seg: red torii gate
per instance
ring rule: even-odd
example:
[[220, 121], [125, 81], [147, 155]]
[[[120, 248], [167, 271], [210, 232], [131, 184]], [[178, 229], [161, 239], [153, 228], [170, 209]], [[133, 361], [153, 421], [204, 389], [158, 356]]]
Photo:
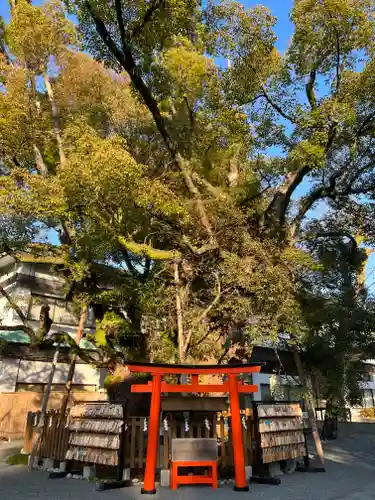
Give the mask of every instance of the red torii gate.
[[[129, 362], [127, 366], [131, 372], [148, 373], [152, 375], [152, 381], [147, 384], [133, 384], [130, 392], [137, 393], [151, 392], [151, 403], [145, 473], [144, 486], [141, 493], [148, 494], [155, 494], [155, 473], [159, 438], [160, 418], [160, 401], [162, 392], [172, 393], [183, 392], [181, 393], [194, 392], [229, 393], [230, 397], [231, 421], [235, 475], [235, 491], [248, 491], [249, 489], [246, 479], [241, 419], [240, 414], [239, 393], [252, 393], [258, 391], [258, 385], [247, 385], [237, 379], [237, 375], [260, 372], [260, 364], [216, 365], [177, 365]], [[228, 375], [228, 381], [221, 384], [203, 385], [199, 383], [198, 376], [207, 374]], [[191, 384], [169, 384], [161, 380], [164, 375], [192, 375]]]

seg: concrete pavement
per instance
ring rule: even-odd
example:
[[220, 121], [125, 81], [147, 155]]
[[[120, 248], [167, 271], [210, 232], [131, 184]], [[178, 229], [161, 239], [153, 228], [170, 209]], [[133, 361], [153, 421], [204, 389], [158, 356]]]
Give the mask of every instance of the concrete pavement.
[[[239, 500], [245, 498], [258, 500], [375, 500], [375, 436], [363, 435], [359, 436], [348, 436], [325, 445], [327, 473], [295, 473], [281, 476], [281, 486], [271, 486], [251, 484], [249, 493], [235, 493], [230, 485], [223, 486], [216, 490], [206, 487], [182, 487], [176, 492], [166, 489], [160, 489], [154, 499], [173, 500]], [[48, 473], [36, 471], [29, 473], [26, 467], [14, 466], [0, 470], [0, 498], [10, 498], [20, 500], [67, 500], [84, 498], [86, 500], [145, 500], [145, 496], [141, 495], [139, 486], [103, 492], [96, 492], [92, 483], [71, 479], [48, 480]]]

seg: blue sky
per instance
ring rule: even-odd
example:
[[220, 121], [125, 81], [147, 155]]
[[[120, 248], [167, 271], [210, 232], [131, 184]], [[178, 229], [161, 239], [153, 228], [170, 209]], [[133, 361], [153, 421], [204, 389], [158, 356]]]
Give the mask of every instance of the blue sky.
[[[261, 4], [269, 8], [277, 19], [275, 30], [278, 38], [276, 46], [281, 53], [286, 50], [290, 41], [293, 31], [293, 26], [289, 18], [290, 12], [293, 5], [293, 0], [266, 0], [257, 2], [246, 0], [243, 3], [246, 7]], [[367, 273], [369, 280], [369, 286], [374, 282], [375, 284], [375, 253], [370, 258], [367, 268]], [[4, 18], [6, 22], [9, 20], [9, 10], [7, 0], [0, 0], [0, 15]], [[304, 194], [309, 189], [308, 181], [299, 187], [296, 194], [298, 197]], [[42, 4], [44, 0], [33, 0], [34, 5]], [[316, 207], [316, 211], [320, 211], [324, 210], [324, 205], [321, 204], [320, 206]]]

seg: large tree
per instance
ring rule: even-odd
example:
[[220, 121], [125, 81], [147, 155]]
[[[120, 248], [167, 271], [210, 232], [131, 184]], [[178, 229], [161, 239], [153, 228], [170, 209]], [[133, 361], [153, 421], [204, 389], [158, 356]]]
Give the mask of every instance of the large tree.
[[[319, 200], [335, 222], [352, 213], [360, 214], [351, 224], [351, 231], [371, 234], [365, 223], [371, 217], [373, 133], [372, 90], [374, 22], [372, 1], [360, 0], [296, 1], [291, 16], [295, 29], [288, 51], [280, 56], [275, 47], [274, 16], [262, 6], [246, 9], [236, 2], [205, 2], [165, 0], [137, 1], [75, 0], [66, 4], [77, 14], [80, 39], [57, 2], [37, 8], [22, 0], [13, 5], [11, 24], [5, 28], [2, 68], [5, 89], [0, 106], [7, 118], [0, 123], [3, 146], [2, 208], [9, 217], [30, 218], [29, 227], [37, 221], [59, 229], [69, 256], [86, 277], [94, 262], [107, 262], [125, 269], [124, 283], [98, 301], [120, 313], [130, 327], [126, 331], [139, 335], [144, 356], [153, 357], [156, 344], [166, 345], [158, 354], [186, 359], [211, 357], [219, 361], [246, 354], [255, 339], [276, 337], [278, 330], [289, 330], [297, 341], [305, 325], [298, 298], [301, 277], [314, 263], [306, 241], [323, 236], [305, 223], [319, 214], [313, 210]], [[83, 40], [83, 46], [99, 63], [82, 53], [77, 39]], [[342, 232], [342, 224], [335, 224], [331, 231]], [[299, 186], [305, 186], [305, 195], [297, 196]], [[238, 330], [248, 332], [244, 341]], [[157, 337], [147, 339], [151, 329]], [[119, 331], [115, 322], [111, 335]]]

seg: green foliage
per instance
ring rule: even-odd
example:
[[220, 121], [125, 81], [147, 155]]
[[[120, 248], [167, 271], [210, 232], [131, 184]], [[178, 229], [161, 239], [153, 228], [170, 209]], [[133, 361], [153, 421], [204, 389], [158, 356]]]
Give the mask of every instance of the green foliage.
[[18, 454], [10, 456], [6, 459], [6, 463], [9, 465], [28, 465], [28, 462], [29, 456], [24, 454]]
[[362, 408], [360, 411], [360, 417], [368, 419], [375, 419], [375, 408]]
[[104, 388], [108, 390], [109, 389], [114, 385], [119, 384], [123, 381], [122, 377], [120, 375], [116, 376], [110, 374], [106, 376], [104, 380]]
[[67, 46], [72, 46], [75, 42], [75, 30], [73, 25], [66, 17], [61, 3], [57, 0], [51, 0], [41, 7], [36, 7], [26, 0], [21, 0], [16, 3], [15, 8], [12, 13], [12, 17], [11, 22], [6, 30], [6, 38], [10, 49], [15, 56], [26, 65], [28, 69], [41, 73], [45, 72], [49, 63], [51, 57], [59, 57], [62, 51], [66, 51]]
[[97, 345], [101, 346], [106, 343], [106, 337], [108, 336], [112, 338], [120, 338], [130, 334], [130, 330], [129, 323], [122, 317], [118, 315], [112, 311], [107, 311], [104, 315], [103, 319], [97, 322], [95, 338]]
[[320, 268], [304, 275], [302, 279], [301, 300], [302, 312], [306, 320], [308, 327], [304, 340], [306, 363], [320, 382], [321, 396], [329, 401], [330, 407], [344, 408], [348, 404], [360, 403], [359, 382], [365, 361], [374, 353], [375, 345], [373, 333], [374, 299], [362, 288], [358, 284], [358, 279], [365, 257], [361, 249], [341, 237], [330, 241], [326, 239], [317, 240], [309, 244], [312, 254], [321, 264]]
[[372, 0], [326, 0], [319, 2], [312, 0], [296, 0], [291, 17], [296, 27], [290, 52], [291, 60], [300, 75], [310, 72], [312, 65], [318, 64], [320, 70], [324, 73], [329, 71], [336, 67], [337, 61], [337, 47], [340, 47], [340, 55], [343, 59], [343, 64], [354, 64], [353, 52], [363, 50], [368, 53], [373, 50], [374, 36], [374, 6]]

